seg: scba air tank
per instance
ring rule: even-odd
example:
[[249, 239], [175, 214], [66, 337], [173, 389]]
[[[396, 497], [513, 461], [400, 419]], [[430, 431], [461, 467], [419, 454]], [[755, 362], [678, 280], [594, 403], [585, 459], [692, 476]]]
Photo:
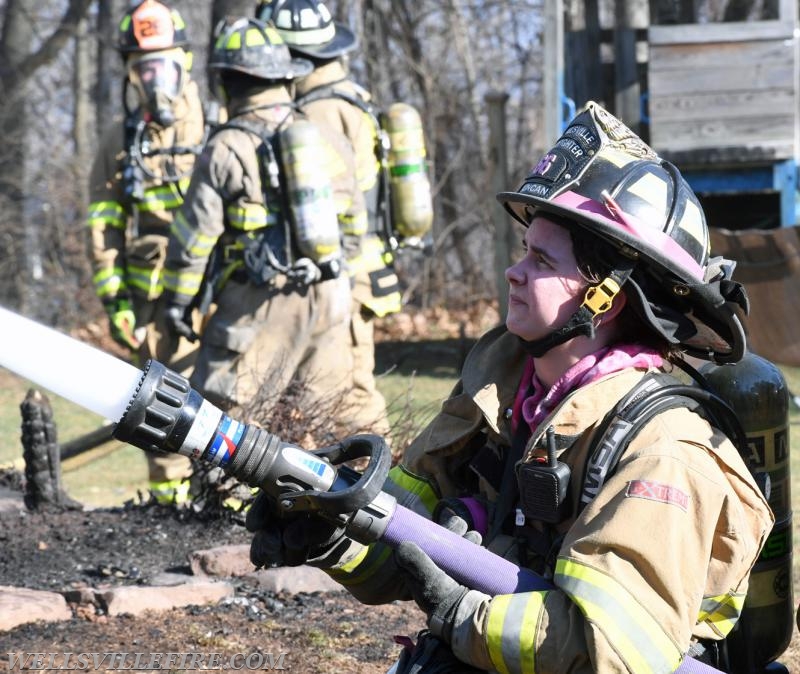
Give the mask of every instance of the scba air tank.
[[426, 151], [422, 123], [419, 115], [415, 108], [410, 105], [402, 103], [394, 103], [388, 109], [382, 121], [389, 136], [390, 146], [388, 157], [393, 226], [396, 232], [405, 238], [420, 237], [430, 230], [433, 220], [433, 209], [431, 188], [427, 173]]
[[294, 236], [300, 254], [319, 264], [326, 263], [341, 257], [340, 233], [330, 176], [326, 158], [334, 151], [326, 146], [318, 128], [308, 120], [299, 120], [281, 130], [279, 143], [283, 167], [285, 174]]
[[768, 501], [775, 517], [775, 524], [752, 571], [741, 620], [727, 640], [732, 669], [737, 674], [759, 674], [788, 647], [794, 628], [794, 612], [792, 592], [792, 524], [788, 410], [789, 406], [788, 388], [781, 372], [773, 363], [749, 351], [740, 362], [734, 365], [707, 366], [702, 371], [715, 391], [734, 409], [747, 436], [751, 460], [755, 469], [769, 473], [771, 485]]

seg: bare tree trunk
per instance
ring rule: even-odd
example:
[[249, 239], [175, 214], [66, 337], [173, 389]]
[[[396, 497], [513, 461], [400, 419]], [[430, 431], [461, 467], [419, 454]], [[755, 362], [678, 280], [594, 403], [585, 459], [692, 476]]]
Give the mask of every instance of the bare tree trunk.
[[488, 153], [483, 134], [478, 133], [482, 105], [480, 101], [474, 58], [471, 44], [469, 40], [469, 33], [462, 5], [462, 0], [448, 0], [449, 16], [451, 24], [451, 38], [462, 61], [467, 89], [469, 94], [470, 128], [474, 129], [479, 151], [480, 165], [486, 165], [488, 160]]
[[90, 82], [92, 73], [89, 38], [87, 30], [87, 23], [84, 19], [80, 25], [75, 41], [73, 87], [75, 97], [74, 105], [73, 137], [75, 145], [75, 163], [78, 173], [76, 177], [77, 189], [80, 195], [80, 203], [88, 203], [87, 171], [92, 153], [92, 107]]
[[117, 109], [114, 99], [115, 84], [118, 79], [116, 71], [113, 64], [121, 59], [116, 51], [114, 42], [116, 38], [116, 20], [115, 4], [114, 0], [97, 0], [97, 8], [96, 31], [97, 32], [95, 109], [96, 130], [98, 137], [102, 132], [104, 127]]
[[2, 16], [3, 24], [0, 39], [0, 122], [3, 128], [4, 149], [0, 156], [0, 227], [3, 233], [3, 243], [0, 261], [0, 281], [4, 290], [2, 300], [27, 312], [26, 291], [30, 286], [26, 281], [30, 256], [38, 256], [41, 251], [30, 251], [25, 248], [27, 215], [25, 207], [26, 145], [28, 130], [27, 86], [36, 71], [54, 59], [74, 34], [91, 0], [71, 0], [56, 30], [42, 42], [36, 51], [31, 52], [31, 45], [41, 43], [34, 23], [35, 15], [31, 13], [25, 0], [7, 0]]
[[26, 235], [24, 202], [25, 156], [25, 146], [27, 130], [26, 82], [18, 79], [14, 72], [25, 59], [34, 34], [29, 14], [20, 0], [9, 0], [4, 19], [1, 49], [2, 53], [2, 90], [5, 101], [2, 105], [2, 127], [4, 131], [4, 150], [0, 155], [0, 199], [4, 229], [8, 237], [4, 253], [8, 256], [2, 263], [5, 292], [11, 295], [2, 299], [18, 306], [23, 312], [27, 312], [29, 303], [26, 290], [30, 284], [26, 283], [28, 252], [25, 245]]

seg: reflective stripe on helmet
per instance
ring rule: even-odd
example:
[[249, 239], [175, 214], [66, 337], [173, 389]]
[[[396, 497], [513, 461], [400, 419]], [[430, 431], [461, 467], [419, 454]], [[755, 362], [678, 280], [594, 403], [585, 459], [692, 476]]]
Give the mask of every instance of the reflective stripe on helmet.
[[354, 49], [358, 43], [354, 33], [345, 25], [334, 21], [331, 13], [326, 5], [318, 0], [263, 0], [256, 9], [256, 16], [263, 21], [270, 21], [274, 24], [286, 43], [295, 51], [306, 56], [324, 59], [336, 58]]
[[682, 660], [682, 650], [662, 628], [653, 616], [622, 584], [603, 572], [571, 559], [558, 558], [554, 579], [557, 586], [564, 591], [579, 608], [587, 620], [597, 625], [601, 625], [604, 636], [624, 661], [630, 671], [644, 674], [650, 672], [674, 672]]

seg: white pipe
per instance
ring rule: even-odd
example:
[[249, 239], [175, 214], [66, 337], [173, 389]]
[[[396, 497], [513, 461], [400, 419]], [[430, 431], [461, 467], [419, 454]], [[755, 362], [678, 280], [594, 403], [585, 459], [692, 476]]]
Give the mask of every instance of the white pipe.
[[113, 356], [45, 326], [0, 307], [0, 365], [60, 396], [115, 422], [119, 421], [133, 397], [142, 374], [139, 369]]

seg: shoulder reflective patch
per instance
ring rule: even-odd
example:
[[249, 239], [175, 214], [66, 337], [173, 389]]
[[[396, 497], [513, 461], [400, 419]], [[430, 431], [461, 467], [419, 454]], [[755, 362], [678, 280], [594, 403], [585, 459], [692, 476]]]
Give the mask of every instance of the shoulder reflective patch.
[[625, 494], [626, 497], [633, 497], [656, 501], [671, 505], [675, 505], [685, 511], [688, 509], [689, 495], [677, 488], [657, 482], [645, 480], [631, 480], [628, 484]]

